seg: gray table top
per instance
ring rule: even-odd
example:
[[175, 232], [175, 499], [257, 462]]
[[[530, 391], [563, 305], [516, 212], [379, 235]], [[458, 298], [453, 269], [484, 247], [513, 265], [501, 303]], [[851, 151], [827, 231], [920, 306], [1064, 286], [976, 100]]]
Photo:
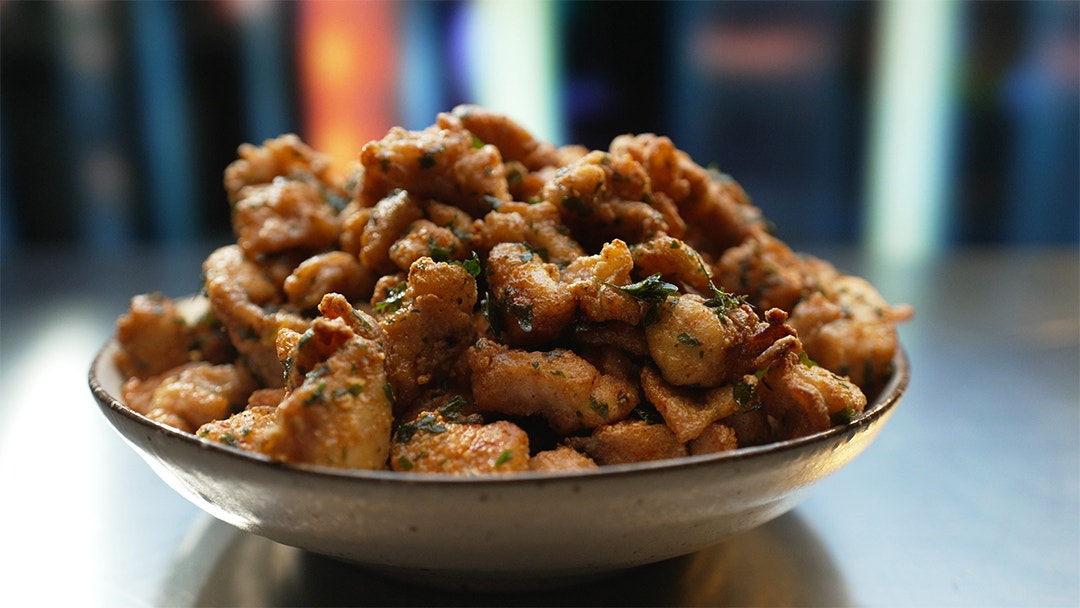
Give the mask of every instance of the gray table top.
[[180, 297], [198, 289], [198, 264], [211, 248], [207, 246], [92, 254], [67, 250], [4, 253], [0, 270], [0, 378], [6, 394], [0, 402], [0, 597], [5, 605], [269, 605], [508, 604], [791, 605], [1080, 605], [1080, 256], [1075, 248], [965, 250], [921, 261], [873, 260], [842, 249], [823, 253], [844, 269], [869, 278], [890, 301], [914, 304], [917, 317], [900, 331], [914, 370], [908, 395], [874, 444], [854, 462], [821, 483], [799, 507], [778, 519], [700, 553], [625, 573], [589, 586], [527, 595], [467, 596], [412, 588], [350, 566], [262, 539], [214, 520], [168, 488], [107, 424], [85, 386], [89, 363], [134, 293], [154, 291]]

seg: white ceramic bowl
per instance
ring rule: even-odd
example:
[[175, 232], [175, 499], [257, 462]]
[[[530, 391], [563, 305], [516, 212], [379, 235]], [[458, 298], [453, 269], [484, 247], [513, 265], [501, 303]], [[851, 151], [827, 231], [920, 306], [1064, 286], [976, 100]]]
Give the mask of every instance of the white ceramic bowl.
[[902, 349], [896, 355], [894, 375], [882, 393], [850, 424], [798, 439], [724, 453], [563, 473], [532, 473], [474, 478], [335, 469], [275, 462], [263, 456], [202, 439], [145, 418], [118, 401], [122, 379], [112, 360], [117, 344], [110, 341], [96, 357], [89, 374], [89, 386], [107, 419], [165, 482], [188, 499], [222, 521], [277, 542], [372, 567], [389, 574], [432, 585], [498, 588], [527, 588], [569, 582], [695, 552], [779, 516], [796, 505], [812, 485], [848, 463], [871, 443], [903, 396], [909, 382], [910, 366]]

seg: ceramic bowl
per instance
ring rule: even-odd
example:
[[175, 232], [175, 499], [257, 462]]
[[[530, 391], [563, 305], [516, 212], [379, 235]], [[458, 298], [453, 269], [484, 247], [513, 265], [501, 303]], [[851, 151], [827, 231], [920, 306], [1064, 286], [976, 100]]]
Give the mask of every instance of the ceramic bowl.
[[89, 385], [105, 417], [162, 479], [183, 496], [214, 516], [239, 528], [283, 544], [375, 568], [388, 574], [431, 585], [473, 588], [534, 588], [575, 581], [695, 552], [779, 516], [794, 507], [815, 483], [841, 468], [869, 446], [897, 406], [908, 386], [910, 367], [904, 351], [897, 351], [894, 375], [881, 394], [852, 423], [798, 439], [714, 454], [572, 472], [547, 473], [527, 472], [506, 476], [473, 478], [336, 469], [282, 463], [167, 427], [130, 410], [118, 399], [122, 378], [112, 361], [118, 345], [111, 341], [98, 354], [89, 373]]

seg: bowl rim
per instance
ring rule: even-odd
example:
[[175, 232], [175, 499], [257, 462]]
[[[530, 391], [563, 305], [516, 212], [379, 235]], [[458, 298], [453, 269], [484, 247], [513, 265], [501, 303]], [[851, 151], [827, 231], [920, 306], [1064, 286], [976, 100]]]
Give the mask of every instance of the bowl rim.
[[[110, 363], [105, 357], [111, 356], [118, 344], [115, 337], [109, 339], [95, 355], [88, 374], [89, 387], [99, 406], [168, 438], [228, 458], [237, 459], [247, 464], [284, 472], [349, 482], [359, 482], [446, 486], [503, 486], [510, 484], [584, 480], [597, 477], [607, 478], [696, 468], [726, 462], [740, 462], [765, 455], [783, 453], [859, 432], [889, 414], [902, 399], [910, 382], [910, 361], [904, 347], [898, 343], [893, 362], [893, 373], [876, 398], [863, 412], [847, 423], [801, 437], [721, 452], [633, 463], [604, 465], [596, 468], [561, 471], [522, 471], [499, 475], [461, 476], [439, 473], [404, 473], [388, 470], [351, 469], [278, 461], [263, 454], [211, 441], [151, 419], [128, 407], [104, 387], [98, 375], [99, 366]], [[110, 420], [110, 425], [123, 435], [120, 429]]]

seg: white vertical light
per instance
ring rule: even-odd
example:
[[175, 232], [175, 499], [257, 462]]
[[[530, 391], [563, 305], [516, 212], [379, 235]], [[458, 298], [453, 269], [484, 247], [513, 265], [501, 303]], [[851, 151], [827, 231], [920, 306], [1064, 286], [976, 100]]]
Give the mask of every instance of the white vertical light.
[[872, 109], [867, 222], [864, 233], [865, 242], [872, 253], [892, 258], [913, 259], [931, 256], [944, 247], [949, 193], [949, 171], [952, 160], [951, 109], [959, 32], [958, 23], [959, 2], [950, 1], [891, 0], [881, 5], [880, 38]]
[[476, 103], [509, 116], [531, 131], [536, 137], [557, 143], [565, 143], [558, 94], [558, 61], [555, 26], [555, 10], [558, 3], [541, 0], [475, 0], [469, 35], [469, 63]]

